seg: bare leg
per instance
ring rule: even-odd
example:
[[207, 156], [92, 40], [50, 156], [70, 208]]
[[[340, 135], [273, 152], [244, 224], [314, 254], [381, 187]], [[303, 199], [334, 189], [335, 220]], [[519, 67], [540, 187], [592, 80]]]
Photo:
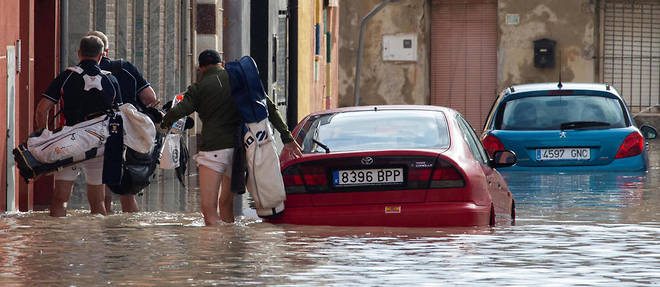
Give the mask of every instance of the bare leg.
[[101, 184], [102, 185], [95, 185], [87, 184], [87, 195], [91, 214], [98, 214], [107, 215], [105, 207], [105, 185]]
[[135, 195], [130, 194], [128, 195], [120, 195], [120, 200], [122, 207], [122, 212], [138, 212], [139, 210]]
[[55, 180], [55, 189], [52, 195], [50, 207], [50, 216], [55, 217], [61, 217], [66, 216], [66, 204], [71, 196], [73, 185], [73, 181], [65, 181]]
[[113, 196], [111, 191], [106, 188], [105, 195], [105, 204], [106, 212], [109, 214], [113, 213], [112, 208], [112, 202]]
[[218, 212], [218, 193], [220, 185], [221, 176], [222, 175], [202, 165], [199, 165], [199, 184], [201, 196], [201, 208], [204, 218], [206, 226], [214, 226], [219, 224], [220, 218]]
[[223, 221], [229, 223], [233, 223], [234, 221], [233, 209], [234, 195], [231, 191], [231, 177], [225, 176], [227, 175], [222, 175], [222, 179], [221, 190], [219, 201], [220, 212], [220, 216]]

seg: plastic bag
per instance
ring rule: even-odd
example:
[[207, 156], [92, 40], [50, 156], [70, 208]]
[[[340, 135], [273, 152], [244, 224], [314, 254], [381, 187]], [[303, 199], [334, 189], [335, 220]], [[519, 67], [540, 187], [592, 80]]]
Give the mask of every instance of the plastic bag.
[[156, 136], [156, 131], [154, 123], [148, 115], [140, 112], [131, 104], [126, 104], [120, 105], [119, 109], [123, 120], [124, 138], [124, 144], [134, 150], [140, 153], [149, 153], [154, 145], [154, 140]]
[[159, 167], [163, 169], [174, 169], [180, 166], [180, 159], [181, 147], [180, 143], [181, 139], [181, 134], [168, 134], [164, 140], [162, 149], [160, 155], [160, 163]]

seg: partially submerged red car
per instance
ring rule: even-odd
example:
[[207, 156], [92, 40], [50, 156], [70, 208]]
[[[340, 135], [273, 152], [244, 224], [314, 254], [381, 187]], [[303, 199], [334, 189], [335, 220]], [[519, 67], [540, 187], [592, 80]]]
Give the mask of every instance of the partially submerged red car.
[[294, 137], [303, 149], [303, 157], [294, 159], [283, 153], [280, 159], [287, 196], [284, 213], [274, 218], [264, 218], [266, 222], [311, 225], [429, 227], [494, 225], [497, 217], [513, 221], [515, 217], [515, 205], [513, 197], [502, 177], [495, 168], [513, 165], [517, 159], [511, 151], [497, 151], [490, 159], [473, 129], [459, 113], [451, 109], [437, 106], [361, 106], [323, 111], [311, 114], [302, 120], [293, 131]]

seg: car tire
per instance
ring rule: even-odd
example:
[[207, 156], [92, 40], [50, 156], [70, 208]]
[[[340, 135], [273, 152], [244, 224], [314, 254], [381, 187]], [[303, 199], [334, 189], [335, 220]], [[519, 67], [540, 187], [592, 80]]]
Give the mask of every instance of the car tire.
[[495, 205], [491, 204], [490, 216], [489, 225], [491, 226], [495, 226], [496, 224], [495, 215], [495, 211], [494, 206]]

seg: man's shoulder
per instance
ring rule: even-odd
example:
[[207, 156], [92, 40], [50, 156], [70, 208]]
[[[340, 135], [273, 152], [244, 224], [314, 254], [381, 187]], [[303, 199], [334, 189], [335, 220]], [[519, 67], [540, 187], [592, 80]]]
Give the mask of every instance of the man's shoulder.
[[124, 59], [116, 59], [111, 61], [112, 65], [119, 64], [121, 68], [130, 72], [138, 70], [137, 66], [136, 66], [131, 62]]

